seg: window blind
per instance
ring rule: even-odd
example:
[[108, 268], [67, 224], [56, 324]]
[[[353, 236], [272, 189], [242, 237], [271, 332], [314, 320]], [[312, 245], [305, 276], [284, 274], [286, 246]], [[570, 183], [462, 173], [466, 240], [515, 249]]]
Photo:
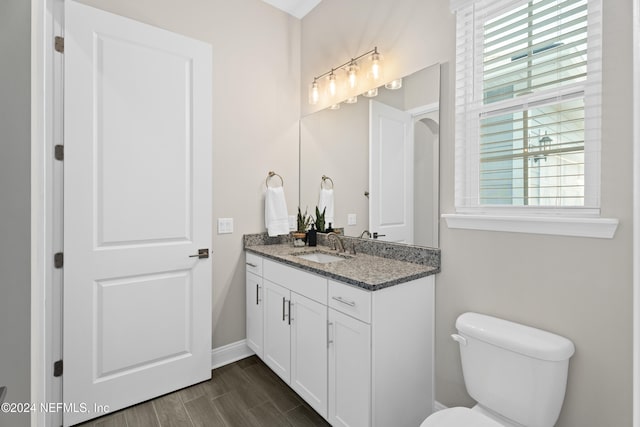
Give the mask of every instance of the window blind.
[[503, 0], [470, 0], [457, 2], [456, 111], [456, 205], [460, 207], [521, 206], [554, 208], [597, 207], [599, 203], [600, 103], [600, 2], [593, 0], [533, 0], [525, 1]]

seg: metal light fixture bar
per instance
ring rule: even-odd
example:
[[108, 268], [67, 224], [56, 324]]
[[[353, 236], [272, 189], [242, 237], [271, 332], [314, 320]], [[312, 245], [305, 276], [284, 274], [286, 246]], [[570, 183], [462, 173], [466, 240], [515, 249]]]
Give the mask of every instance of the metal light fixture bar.
[[314, 76], [314, 81], [326, 76], [340, 69], [357, 61], [370, 54], [379, 54], [378, 50], [377, 52], [377, 47], [373, 47], [375, 48], [371, 50], [366, 52], [355, 58], [353, 58], [346, 62], [336, 67], [332, 68], [328, 71], [322, 74], [315, 77]]

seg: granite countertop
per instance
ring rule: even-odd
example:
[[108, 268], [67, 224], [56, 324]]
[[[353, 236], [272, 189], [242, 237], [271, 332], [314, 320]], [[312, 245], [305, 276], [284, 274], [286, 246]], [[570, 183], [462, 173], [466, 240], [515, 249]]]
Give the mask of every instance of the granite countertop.
[[346, 253], [340, 255], [348, 258], [343, 261], [332, 262], [324, 264], [306, 260], [295, 256], [299, 254], [314, 252], [323, 252], [335, 255], [337, 253], [326, 246], [306, 247], [294, 247], [289, 243], [282, 244], [250, 245], [245, 246], [245, 250], [286, 264], [342, 282], [373, 291], [431, 275], [440, 272], [439, 267], [409, 262], [361, 253], [354, 255]]

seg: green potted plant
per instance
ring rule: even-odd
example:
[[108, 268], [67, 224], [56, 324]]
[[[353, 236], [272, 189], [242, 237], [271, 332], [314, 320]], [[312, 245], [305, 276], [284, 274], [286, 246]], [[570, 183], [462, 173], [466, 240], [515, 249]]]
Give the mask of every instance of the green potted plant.
[[317, 231], [320, 232], [325, 232], [325, 217], [326, 207], [324, 208], [322, 212], [320, 212], [318, 207], [316, 205], [316, 213], [315, 226]]
[[304, 246], [306, 238], [306, 232], [309, 227], [311, 220], [310, 214], [308, 216], [306, 209], [304, 215], [301, 211], [300, 207], [298, 207], [297, 222], [297, 228], [295, 232], [292, 232], [292, 236], [294, 240], [294, 246]]

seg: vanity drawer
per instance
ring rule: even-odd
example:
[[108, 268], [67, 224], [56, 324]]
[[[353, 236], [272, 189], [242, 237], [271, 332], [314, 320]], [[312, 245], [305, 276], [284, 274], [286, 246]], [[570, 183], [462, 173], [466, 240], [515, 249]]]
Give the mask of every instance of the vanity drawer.
[[371, 292], [352, 286], [329, 280], [329, 291], [328, 302], [329, 307], [333, 308], [345, 314], [349, 315], [367, 323], [371, 323]]
[[259, 256], [252, 253], [246, 252], [246, 271], [254, 274], [262, 277], [263, 271], [263, 257]]
[[286, 288], [301, 295], [326, 305], [327, 303], [327, 279], [317, 275], [267, 259], [265, 259], [263, 265], [263, 277], [270, 281]]

